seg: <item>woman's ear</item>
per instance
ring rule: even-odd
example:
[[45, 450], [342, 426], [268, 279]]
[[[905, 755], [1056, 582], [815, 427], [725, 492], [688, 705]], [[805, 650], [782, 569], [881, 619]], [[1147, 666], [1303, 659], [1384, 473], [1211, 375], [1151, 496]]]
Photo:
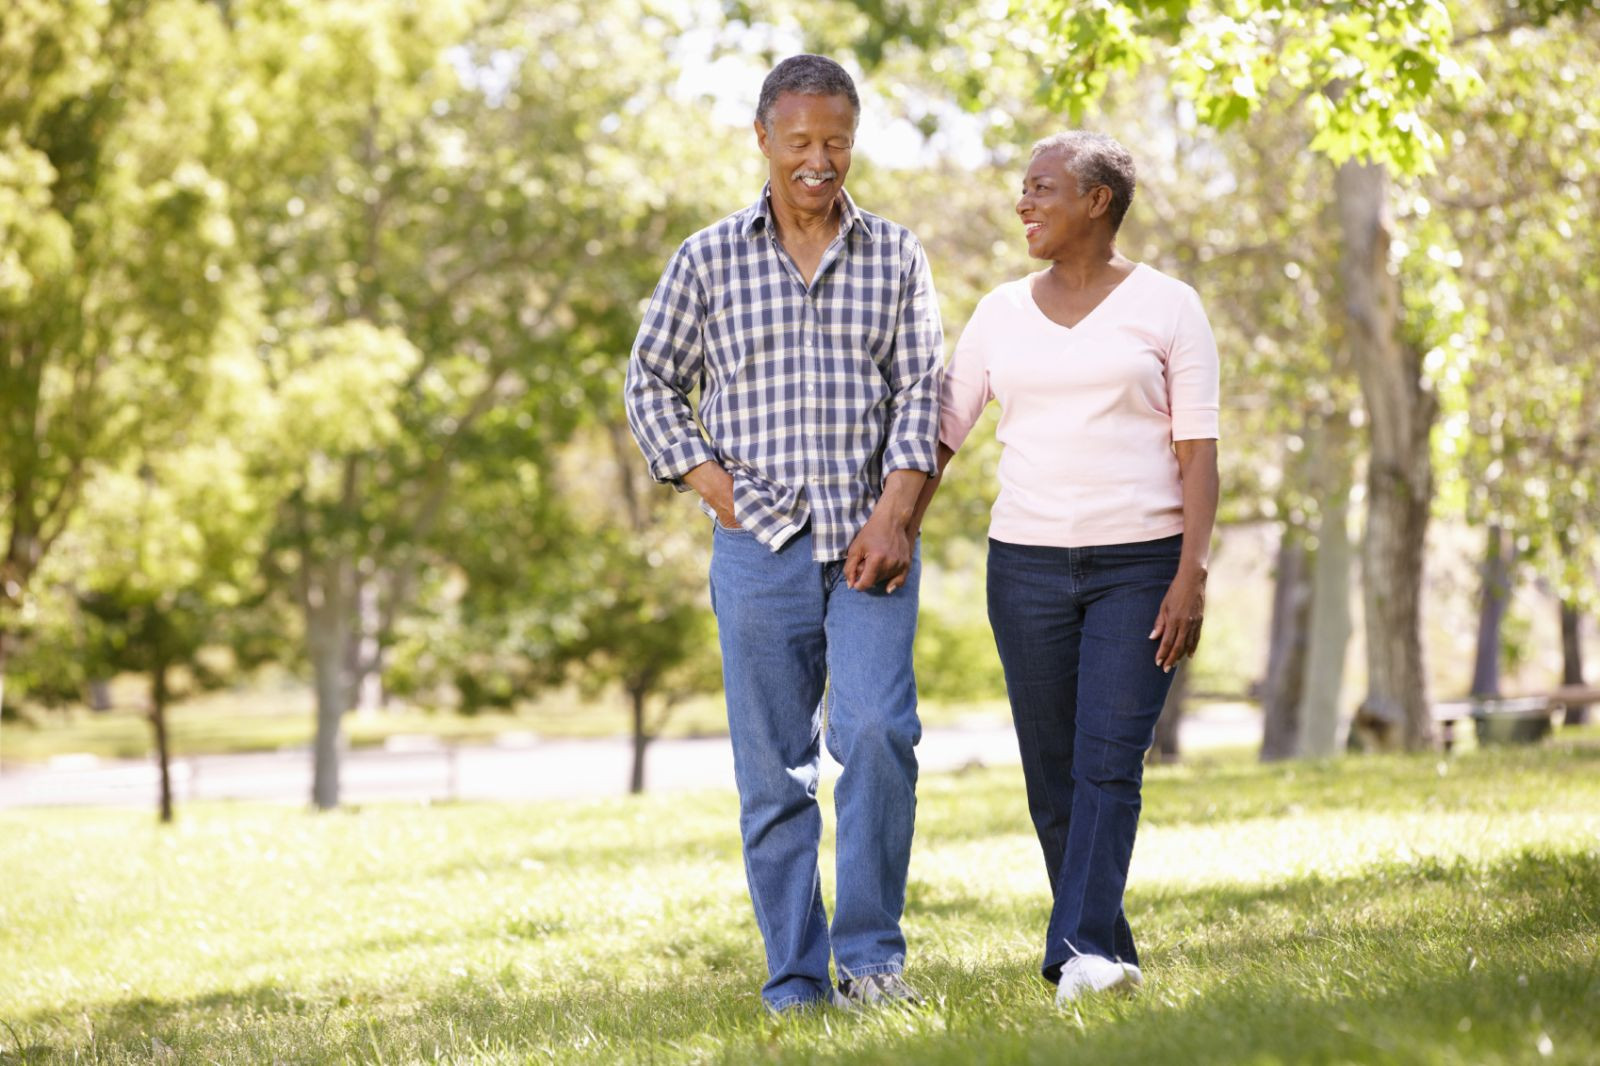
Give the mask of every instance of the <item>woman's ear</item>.
[[1089, 218], [1100, 218], [1109, 212], [1113, 196], [1112, 191], [1108, 185], [1099, 185], [1090, 190], [1091, 206]]

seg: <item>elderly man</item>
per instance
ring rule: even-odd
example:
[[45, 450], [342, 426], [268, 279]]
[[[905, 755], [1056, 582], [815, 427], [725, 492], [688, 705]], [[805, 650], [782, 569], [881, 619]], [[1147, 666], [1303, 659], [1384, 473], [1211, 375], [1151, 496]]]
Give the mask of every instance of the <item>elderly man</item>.
[[[718, 623], [748, 883], [769, 966], [762, 999], [774, 1012], [809, 1006], [917, 1002], [903, 975], [905, 944], [900, 927], [914, 819], [918, 722], [912, 659], [920, 566], [908, 521], [925, 480], [934, 473], [942, 351], [941, 324], [923, 250], [910, 231], [859, 209], [845, 191], [860, 103], [850, 76], [831, 59], [803, 54], [779, 63], [763, 82], [755, 125], [757, 143], [769, 162], [769, 179], [756, 203], [689, 237], [672, 257], [646, 311], [627, 371], [628, 419], [655, 479], [697, 492], [714, 525], [709, 588]], [[830, 932], [817, 867], [822, 818], [815, 798], [824, 726], [830, 752], [844, 768], [836, 788], [837, 898]], [[687, 396], [699, 385], [701, 434]], [[838, 989], [829, 980], [830, 952], [837, 966]]]

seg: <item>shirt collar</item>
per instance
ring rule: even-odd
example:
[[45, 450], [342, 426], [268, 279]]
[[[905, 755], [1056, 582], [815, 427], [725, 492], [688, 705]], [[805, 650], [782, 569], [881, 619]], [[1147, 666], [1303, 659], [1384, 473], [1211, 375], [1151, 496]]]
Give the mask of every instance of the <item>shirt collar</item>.
[[[740, 235], [750, 239], [771, 227], [770, 180], [764, 187], [756, 202], [747, 209]], [[843, 203], [840, 236], [846, 236], [856, 231], [866, 240], [872, 240], [871, 228], [864, 224], [861, 213], [846, 190], [841, 189], [840, 193]]]

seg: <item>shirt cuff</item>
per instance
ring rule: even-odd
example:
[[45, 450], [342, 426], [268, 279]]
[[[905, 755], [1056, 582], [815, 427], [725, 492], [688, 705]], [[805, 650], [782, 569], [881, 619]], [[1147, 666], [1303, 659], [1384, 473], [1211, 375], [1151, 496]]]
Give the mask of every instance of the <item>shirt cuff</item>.
[[885, 476], [898, 470], [913, 470], [922, 472], [932, 477], [937, 475], [937, 466], [935, 450], [932, 442], [927, 440], [907, 440], [903, 439], [892, 442], [885, 451], [882, 470]]
[[1175, 411], [1172, 416], [1172, 441], [1196, 439], [1219, 439], [1219, 416], [1216, 408]]
[[678, 441], [658, 453], [650, 464], [650, 473], [657, 482], [671, 484], [679, 491], [688, 491], [689, 487], [681, 481], [683, 476], [704, 462], [715, 461], [715, 456], [703, 438], [696, 435]]

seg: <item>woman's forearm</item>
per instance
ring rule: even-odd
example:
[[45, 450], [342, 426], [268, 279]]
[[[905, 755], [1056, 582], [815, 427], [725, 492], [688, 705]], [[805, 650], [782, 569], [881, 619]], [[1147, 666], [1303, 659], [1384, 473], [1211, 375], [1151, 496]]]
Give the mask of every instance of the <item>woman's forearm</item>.
[[1174, 446], [1179, 464], [1182, 490], [1184, 530], [1183, 546], [1179, 564], [1180, 572], [1205, 573], [1208, 569], [1210, 545], [1219, 503], [1220, 487], [1217, 440], [1208, 439], [1177, 441]]
[[924, 516], [942, 480], [942, 476], [955, 452], [941, 441], [937, 447], [937, 475], [926, 480], [922, 488], [911, 515], [907, 528], [914, 539], [919, 534]]

